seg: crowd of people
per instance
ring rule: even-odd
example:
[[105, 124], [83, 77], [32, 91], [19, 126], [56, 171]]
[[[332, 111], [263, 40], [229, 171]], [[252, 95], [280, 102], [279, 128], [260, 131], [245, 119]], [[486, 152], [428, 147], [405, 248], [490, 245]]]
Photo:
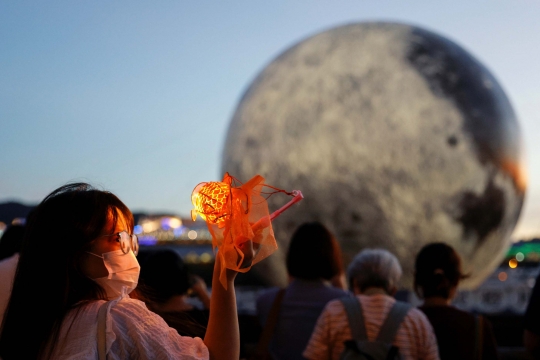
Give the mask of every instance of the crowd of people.
[[[228, 269], [226, 288], [219, 280], [220, 258], [216, 257], [210, 293], [203, 279], [191, 272], [177, 252], [169, 248], [155, 249], [138, 257], [139, 247], [137, 236], [133, 235], [134, 216], [123, 202], [110, 192], [99, 190], [85, 183], [73, 183], [61, 187], [49, 194], [30, 214], [24, 226], [11, 226], [0, 239], [0, 359], [240, 359], [240, 335], [234, 284], [236, 272]], [[359, 252], [344, 269], [338, 240], [321, 222], [309, 222], [298, 227], [291, 237], [286, 256], [289, 284], [283, 288], [273, 287], [260, 292], [255, 303], [261, 330], [258, 345], [245, 357], [251, 360], [282, 359], [334, 360], [341, 359], [498, 359], [497, 346], [490, 321], [483, 316], [462, 311], [451, 305], [460, 281], [465, 278], [458, 253], [449, 245], [435, 241], [423, 247], [415, 257], [414, 290], [423, 303], [418, 308], [395, 298], [402, 274], [400, 263], [389, 249], [367, 248]], [[539, 322], [529, 319], [524, 339], [531, 354], [537, 354], [540, 342]], [[532, 316], [540, 311], [530, 304], [528, 313]], [[540, 286], [533, 291], [540, 298]]]

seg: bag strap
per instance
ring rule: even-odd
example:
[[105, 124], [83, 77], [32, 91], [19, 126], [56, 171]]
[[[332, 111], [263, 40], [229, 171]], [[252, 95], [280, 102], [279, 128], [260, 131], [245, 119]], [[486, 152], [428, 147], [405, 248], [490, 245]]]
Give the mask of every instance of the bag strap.
[[97, 335], [98, 351], [98, 360], [106, 360], [106, 322], [107, 312], [109, 300], [100, 306], [98, 313]]
[[483, 355], [482, 351], [483, 339], [483, 317], [480, 315], [476, 315], [475, 318], [475, 359], [479, 359], [478, 360], [482, 359], [482, 355]]
[[362, 308], [359, 300], [355, 297], [344, 297], [339, 299], [343, 304], [344, 307], [347, 314], [350, 329], [353, 340], [358, 341], [366, 341], [368, 340]]
[[259, 339], [259, 341], [255, 350], [255, 358], [265, 358], [268, 351], [268, 347], [271, 339], [273, 335], [276, 324], [277, 324], [278, 316], [281, 305], [286, 289], [280, 289], [277, 294], [272, 304], [272, 306], [267, 317], [266, 323], [264, 328]]
[[412, 307], [410, 304], [400, 301], [396, 301], [387, 316], [384, 322], [379, 331], [376, 341], [379, 341], [387, 343], [393, 343], [395, 337], [400, 325], [406, 316], [408, 312]]

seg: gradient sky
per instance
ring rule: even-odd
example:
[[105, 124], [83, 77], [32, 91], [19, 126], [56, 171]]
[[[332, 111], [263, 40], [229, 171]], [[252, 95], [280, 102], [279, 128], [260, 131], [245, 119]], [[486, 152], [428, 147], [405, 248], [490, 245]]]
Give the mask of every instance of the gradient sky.
[[536, 0], [430, 1], [330, 0], [220, 1], [50, 1], [34, 2], [18, 0], [0, 2], [0, 202], [11, 200], [29, 204], [37, 203], [52, 190], [69, 181], [86, 181], [116, 193], [133, 211], [172, 212], [187, 216], [191, 208], [190, 195], [195, 185], [202, 181], [220, 180], [221, 154], [228, 125], [240, 97], [252, 80], [273, 58], [298, 41], [327, 29], [348, 23], [372, 20], [396, 21], [419, 26], [449, 38], [469, 51], [492, 72], [506, 92], [518, 116], [524, 140], [529, 186], [522, 214], [514, 234], [515, 239], [540, 234], [540, 143], [535, 138], [540, 132], [540, 2]]

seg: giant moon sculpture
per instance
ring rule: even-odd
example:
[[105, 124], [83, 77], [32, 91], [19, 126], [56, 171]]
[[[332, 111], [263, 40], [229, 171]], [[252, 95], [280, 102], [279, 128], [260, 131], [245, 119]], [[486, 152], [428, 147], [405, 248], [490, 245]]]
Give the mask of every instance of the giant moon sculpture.
[[[274, 222], [274, 229], [280, 248], [278, 252], [254, 268], [268, 286], [286, 284], [284, 257], [291, 234], [303, 222], [317, 220], [327, 225], [341, 243], [345, 265], [362, 248], [384, 247], [399, 257], [403, 269], [403, 288], [411, 288], [415, 255], [424, 244], [437, 241], [448, 243], [459, 252], [471, 277], [462, 284], [465, 289], [477, 286], [499, 265], [511, 243], [510, 236], [519, 216], [526, 188], [521, 152], [520, 130], [511, 104], [495, 78], [479, 61], [457, 44], [441, 36], [418, 27], [395, 23], [370, 22], [352, 24], [331, 29], [306, 39], [286, 50], [261, 71], [241, 98], [230, 124], [223, 155], [222, 168], [244, 182], [256, 174], [262, 174], [269, 184], [286, 189], [300, 189], [306, 198]], [[272, 209], [278, 208], [286, 199], [274, 195], [269, 202]]]

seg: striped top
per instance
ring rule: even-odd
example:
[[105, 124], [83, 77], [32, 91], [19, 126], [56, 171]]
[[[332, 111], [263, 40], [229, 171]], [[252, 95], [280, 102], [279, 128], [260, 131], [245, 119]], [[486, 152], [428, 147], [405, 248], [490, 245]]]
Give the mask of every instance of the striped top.
[[[302, 356], [310, 360], [339, 360], [341, 354], [344, 349], [344, 342], [352, 338], [345, 309], [340, 300], [333, 300], [327, 304], [323, 312], [320, 316], [310, 340]], [[412, 307], [407, 314], [400, 326], [393, 344], [398, 347], [403, 360], [415, 359], [428, 360], [439, 360], [436, 337], [427, 317], [418, 309]], [[386, 317], [396, 300], [388, 295], [376, 294], [372, 295], [356, 295], [362, 306], [368, 340], [374, 341]]]

